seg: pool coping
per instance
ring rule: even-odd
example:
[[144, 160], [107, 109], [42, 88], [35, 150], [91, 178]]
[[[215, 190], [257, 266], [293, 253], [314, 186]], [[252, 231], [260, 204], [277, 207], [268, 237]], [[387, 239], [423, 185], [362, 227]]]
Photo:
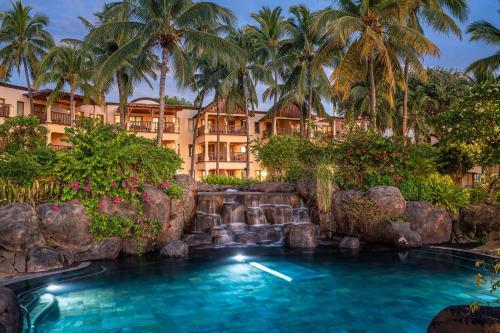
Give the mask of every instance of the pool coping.
[[89, 267], [93, 263], [90, 261], [84, 261], [75, 266], [63, 269], [60, 269], [43, 272], [27, 274], [9, 277], [4, 278], [0, 280], [0, 287], [6, 287], [13, 284], [30, 280], [42, 277], [46, 277], [63, 273], [75, 271]]
[[491, 254], [482, 252], [475, 251], [470, 249], [464, 249], [448, 247], [444, 246], [431, 245], [426, 247], [436, 249], [461, 252], [466, 253], [473, 254], [478, 256], [482, 256], [490, 258], [499, 260], [500, 259], [500, 255]]

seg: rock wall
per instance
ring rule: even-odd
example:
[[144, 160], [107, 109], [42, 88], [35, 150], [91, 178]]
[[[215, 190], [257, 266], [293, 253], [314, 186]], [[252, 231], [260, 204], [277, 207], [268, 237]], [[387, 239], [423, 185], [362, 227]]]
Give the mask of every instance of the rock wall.
[[[44, 204], [34, 208], [26, 204], [10, 204], [0, 207], [0, 278], [4, 276], [57, 269], [72, 265], [75, 261], [115, 259], [122, 253], [126, 255], [135, 255], [160, 249], [170, 241], [179, 240], [194, 213], [197, 184], [193, 178], [183, 175], [177, 175], [174, 180], [185, 187], [184, 197], [173, 200], [161, 191], [152, 186], [146, 186], [143, 207], [144, 218], [159, 220], [161, 227], [160, 233], [156, 235], [146, 235], [139, 251], [134, 237], [123, 239], [116, 237], [97, 240], [89, 231], [91, 220], [83, 205], [77, 201], [63, 202], [55, 208], [53, 203]], [[136, 207], [127, 203], [114, 203], [110, 198], [103, 198], [102, 211], [110, 215], [116, 215], [129, 218], [136, 215]]]
[[11, 290], [7, 288], [0, 287], [0, 332], [11, 333], [16, 333], [21, 332], [22, 328], [22, 316], [20, 307], [17, 301], [15, 293]]

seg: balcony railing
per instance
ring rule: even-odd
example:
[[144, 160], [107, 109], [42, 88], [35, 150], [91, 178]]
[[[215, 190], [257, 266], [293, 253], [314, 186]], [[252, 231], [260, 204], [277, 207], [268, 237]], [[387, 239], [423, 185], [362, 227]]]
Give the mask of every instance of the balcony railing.
[[57, 145], [51, 144], [50, 143], [49, 148], [55, 151], [66, 150], [71, 149], [71, 146], [65, 145]]
[[56, 124], [65, 125], [71, 125], [71, 116], [72, 115], [63, 113], [57, 112], [53, 112], [52, 111], [51, 116], [52, 123]]
[[[198, 154], [197, 157], [197, 161], [200, 162], [211, 162], [216, 161], [217, 154], [214, 152], [209, 152], [208, 155], [208, 160], [205, 159], [205, 154], [203, 153]], [[227, 157], [226, 152], [220, 152], [219, 155], [219, 161], [222, 162], [227, 162]]]
[[[246, 135], [246, 127], [244, 126], [228, 125], [224, 125], [219, 127], [219, 134], [222, 135]], [[217, 133], [217, 126], [213, 125], [209, 126], [208, 125], [207, 133], [212, 135], [216, 135]], [[198, 136], [203, 135], [205, 132], [205, 126], [202, 126], [198, 128], [197, 133]]]
[[[276, 133], [279, 135], [285, 135], [296, 136], [300, 136], [300, 129], [290, 128], [277, 128], [277, 129]], [[271, 136], [271, 131], [265, 130], [263, 133], [264, 138], [265, 137], [267, 137]]]
[[231, 152], [230, 154], [230, 158], [231, 162], [246, 162], [247, 158], [246, 157], [246, 153], [244, 152]]
[[[145, 121], [132, 121], [130, 122], [129, 123], [129, 130], [136, 132], [157, 132], [158, 128], [158, 123], [156, 123]], [[164, 133], [178, 133], [179, 131], [179, 127], [177, 123], [171, 122], [165, 122], [164, 125]]]
[[10, 108], [10, 105], [8, 104], [0, 104], [0, 117], [8, 117], [10, 116], [9, 112]]

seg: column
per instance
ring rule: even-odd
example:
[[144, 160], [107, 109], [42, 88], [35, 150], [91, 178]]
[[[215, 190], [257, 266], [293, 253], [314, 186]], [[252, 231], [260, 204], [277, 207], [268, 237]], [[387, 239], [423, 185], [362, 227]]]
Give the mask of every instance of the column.
[[204, 161], [208, 161], [209, 160], [208, 157], [208, 140], [205, 140], [204, 143]]
[[333, 123], [333, 136], [336, 137], [337, 133], [336, 125], [336, 121], [334, 118]]
[[51, 134], [50, 130], [48, 130], [46, 136], [46, 144], [47, 146], [51, 145]]
[[230, 156], [230, 143], [228, 142], [224, 143], [226, 144], [226, 161], [229, 161], [227, 162], [231, 161]]
[[204, 117], [204, 121], [205, 125], [204, 128], [204, 134], [208, 134], [208, 112], [205, 112]]
[[46, 109], [46, 121], [47, 123], [51, 123], [52, 121], [51, 114], [52, 116], [52, 105], [47, 104]]

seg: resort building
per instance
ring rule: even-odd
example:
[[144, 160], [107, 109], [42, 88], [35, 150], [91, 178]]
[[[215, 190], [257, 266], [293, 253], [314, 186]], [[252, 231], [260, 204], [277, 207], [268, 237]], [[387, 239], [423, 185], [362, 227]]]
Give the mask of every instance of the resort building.
[[[184, 162], [180, 173], [189, 173], [192, 154], [195, 153], [194, 166], [196, 179], [200, 179], [206, 175], [215, 174], [217, 157], [217, 127], [220, 136], [219, 151], [219, 173], [225, 176], [246, 177], [246, 131], [248, 126], [251, 141], [258, 139], [266, 139], [272, 134], [272, 119], [262, 111], [250, 111], [250, 121], [247, 125], [244, 110], [237, 106], [230, 108], [221, 100], [218, 105], [220, 116], [217, 125], [217, 104], [213, 102], [203, 108], [200, 113], [198, 109], [185, 106], [167, 105], [165, 109], [165, 124], [163, 138], [163, 145], [174, 150], [180, 155]], [[48, 100], [51, 90], [34, 90], [33, 97], [33, 113], [48, 130], [46, 144], [54, 149], [65, 149], [70, 146], [65, 140], [65, 128], [71, 125], [69, 94], [61, 94], [57, 100], [49, 105]], [[128, 102], [126, 110], [127, 130], [149, 139], [155, 139], [159, 120], [159, 103], [155, 98], [143, 97]], [[8, 117], [30, 114], [28, 88], [0, 82], [0, 125]], [[76, 95], [74, 100], [77, 119], [84, 117], [97, 119], [104, 123], [119, 123], [119, 103], [107, 103], [100, 105], [88, 101], [82, 96]], [[300, 135], [300, 107], [295, 104], [290, 104], [278, 112], [276, 122], [276, 134], [281, 135]], [[335, 117], [328, 119], [314, 117], [314, 139], [335, 139], [349, 128], [343, 117]], [[256, 161], [254, 156], [250, 153], [250, 177], [261, 179], [266, 177], [266, 172]], [[470, 186], [479, 180], [482, 170], [475, 166], [462, 180], [462, 186]], [[365, 120], [358, 120], [357, 124], [366, 128], [369, 122]]]

